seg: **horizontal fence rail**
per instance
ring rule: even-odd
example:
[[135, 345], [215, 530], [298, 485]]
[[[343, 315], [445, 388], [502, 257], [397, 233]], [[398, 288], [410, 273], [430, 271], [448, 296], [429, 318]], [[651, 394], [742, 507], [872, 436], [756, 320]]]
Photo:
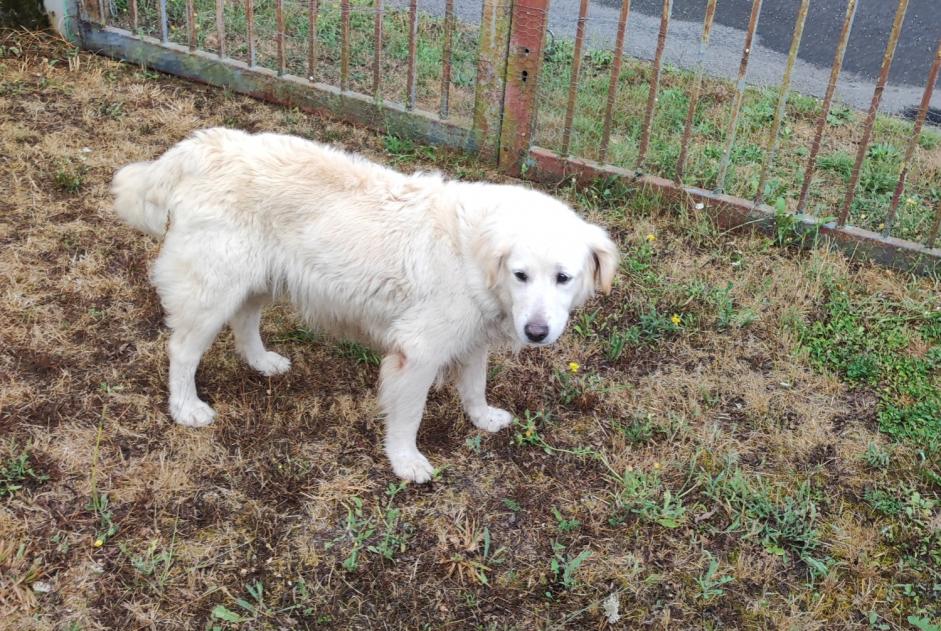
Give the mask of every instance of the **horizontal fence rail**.
[[[941, 32], [912, 124], [885, 141], [892, 122], [878, 114], [908, 14], [909, 0], [891, 0], [894, 13], [872, 99], [858, 126], [844, 122], [853, 148], [849, 153], [832, 153], [834, 121], [854, 120], [858, 115], [837, 102], [838, 85], [861, 2], [845, 0], [831, 67], [822, 102], [792, 92], [805, 26], [819, 0], [799, 0], [783, 71], [774, 94], [748, 84], [765, 0], [751, 0], [741, 42], [721, 42], [741, 50], [737, 76], [732, 82], [709, 75], [708, 63], [716, 37], [714, 21], [725, 0], [702, 0], [702, 23], [690, 72], [671, 67], [669, 49], [675, 33], [673, 0], [657, 2], [656, 37], [644, 60], [626, 54], [639, 20], [637, 2], [604, 3], [611, 11], [585, 0], [571, 4], [572, 40], [551, 32], [549, 0], [478, 0], [470, 22], [465, 4], [449, 0], [233, 0], [79, 0], [78, 36], [83, 47], [176, 75], [383, 130], [394, 135], [474, 153], [512, 175], [553, 182], [615, 177], [702, 205], [727, 226], [748, 225], [773, 230], [788, 214], [795, 231], [827, 236], [833, 242], [881, 262], [919, 271], [933, 271], [941, 259], [941, 251], [934, 249], [941, 223], [941, 172], [936, 133], [927, 131], [941, 63]], [[608, 20], [613, 41], [600, 42], [591, 33], [602, 18]], [[882, 170], [874, 193], [873, 172], [887, 154], [892, 165]], [[798, 151], [788, 138], [798, 130], [807, 137]]]

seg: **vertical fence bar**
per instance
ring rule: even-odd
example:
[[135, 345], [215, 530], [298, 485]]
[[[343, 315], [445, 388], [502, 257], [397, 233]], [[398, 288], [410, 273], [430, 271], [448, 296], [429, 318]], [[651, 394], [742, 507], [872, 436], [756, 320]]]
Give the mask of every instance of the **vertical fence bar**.
[[759, 205], [763, 201], [765, 188], [769, 176], [770, 168], [773, 163], [778, 143], [778, 136], [785, 112], [792, 72], [800, 45], [809, 7], [809, 0], [802, 0], [799, 8], [785, 70], [780, 88], [777, 106], [771, 128], [767, 147], [759, 178], [758, 189], [755, 196], [755, 206]]
[[381, 70], [382, 56], [383, 34], [383, 17], [384, 13], [382, 0], [375, 0], [374, 33], [374, 38], [373, 81], [372, 89], [374, 97], [377, 101], [381, 101]]
[[308, 79], [313, 82], [316, 76], [318, 36], [317, 34], [318, 20], [319, 4], [318, 0], [308, 0], [308, 73]]
[[283, 0], [276, 0], [275, 6], [276, 12], [276, 25], [277, 31], [276, 35], [277, 45], [277, 72], [279, 76], [284, 74], [286, 69], [285, 52], [285, 29], [283, 5]]
[[574, 114], [577, 97], [577, 92], [585, 33], [585, 24], [587, 20], [587, 12], [590, 0], [581, 0], [579, 10], [571, 71], [570, 83], [563, 129], [561, 155], [568, 155], [570, 146]]
[[472, 135], [476, 151], [482, 160], [497, 164], [500, 158], [499, 149], [505, 90], [505, 73], [509, 51], [511, 15], [510, 9], [512, 5], [509, 0], [483, 0], [481, 4], [481, 13], [477, 68], [476, 73]]
[[444, 28], [442, 58], [443, 63], [441, 79], [439, 114], [440, 119], [447, 119], [449, 114], [449, 101], [450, 85], [452, 62], [452, 45], [453, 33], [455, 26], [454, 4], [453, 0], [446, 0], [445, 9]]
[[939, 201], [935, 210], [935, 214], [933, 223], [926, 241], [926, 246], [929, 248], [933, 248], [940, 228], [941, 228], [941, 201]]
[[808, 159], [803, 182], [797, 205], [796, 213], [805, 213], [810, 187], [816, 166], [816, 160], [819, 153], [823, 134], [825, 130], [837, 83], [841, 70], [849, 37], [855, 17], [857, 6], [857, 0], [848, 0], [846, 11], [832, 67], [820, 115], [817, 121], [815, 134]]
[[917, 146], [928, 111], [941, 65], [941, 40], [939, 40], [936, 50], [934, 60], [930, 68], [928, 78], [916, 121], [906, 152], [899, 178], [885, 222], [883, 236], [889, 236], [896, 217], [897, 210], [906, 185], [907, 177], [915, 150]]
[[254, 24], [254, 0], [246, 0], [246, 17], [247, 39], [247, 55], [249, 67], [254, 67], [256, 63]]
[[186, 0], [187, 21], [188, 35], [188, 45], [190, 52], [195, 51], [197, 45], [196, 24], [196, 18], [195, 13], [194, 0]]
[[727, 172], [731, 159], [731, 155], [737, 131], [738, 121], [745, 95], [747, 69], [753, 41], [762, 7], [762, 0], [753, 0], [752, 10], [743, 49], [736, 86], [736, 94], [726, 135], [726, 147], [720, 163], [716, 184], [716, 189], [720, 191], [724, 190]]
[[224, 8], [224, 0], [216, 0], [216, 25], [218, 41], [218, 55], [221, 59], [226, 56], [225, 35]]
[[340, 89], [344, 92], [348, 90], [349, 86], [350, 42], [350, 0], [341, 0], [341, 57], [340, 80]]
[[599, 161], [605, 162], [612, 128], [613, 111], [616, 102], [617, 90], [622, 63], [624, 43], [631, 6], [631, 0], [622, 0], [618, 21], [618, 26], [612, 63], [601, 144], [599, 148]]
[[663, 6], [658, 37], [658, 42], [655, 55], [645, 115], [636, 166], [638, 172], [642, 169], [649, 143], [655, 108], [658, 97], [659, 85], [662, 63], [662, 58], [665, 47], [666, 39], [672, 12], [672, 0], [663, 0]]
[[409, 33], [408, 56], [408, 68], [405, 106], [407, 111], [414, 109], [416, 101], [417, 78], [416, 68], [417, 46], [418, 14], [417, 16], [417, 0], [410, 0], [409, 9]]
[[99, 14], [101, 18], [101, 23], [107, 26], [110, 15], [110, 0], [99, 0]]
[[681, 148], [676, 167], [676, 183], [682, 184], [688, 152], [688, 147], [696, 111], [701, 93], [705, 69], [705, 58], [716, 10], [717, 0], [707, 0], [702, 33], [697, 58], [697, 74], [684, 126], [684, 130], [681, 142]]
[[860, 176], [862, 166], [867, 153], [880, 103], [882, 98], [908, 5], [909, 0], [899, 0], [891, 32], [887, 43], [880, 73], [874, 92], [869, 112], [865, 122], [863, 135], [860, 141], [855, 163], [847, 189], [844, 201], [837, 220], [838, 226], [843, 226], [848, 218]]
[[167, 0], [159, 0], [158, 4], [160, 27], [160, 37], [163, 44], [168, 44], [168, 28], [167, 5]]
[[132, 32], [136, 34], [139, 29], [139, 17], [137, 0], [130, 0], [130, 9], [132, 25]]
[[542, 65], [543, 51], [549, 0], [513, 0], [506, 69], [506, 78], [499, 148], [499, 164], [501, 169], [514, 176], [520, 176], [531, 145], [536, 117], [536, 99], [538, 91], [538, 74]]

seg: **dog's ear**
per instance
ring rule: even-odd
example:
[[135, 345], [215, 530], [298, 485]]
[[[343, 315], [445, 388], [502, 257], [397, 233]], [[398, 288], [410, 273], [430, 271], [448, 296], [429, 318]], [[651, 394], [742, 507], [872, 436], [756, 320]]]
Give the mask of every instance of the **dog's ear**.
[[619, 254], [617, 247], [604, 230], [597, 226], [590, 224], [587, 241], [590, 249], [593, 267], [593, 273], [594, 289], [606, 294], [610, 293], [613, 281], [618, 268]]
[[473, 254], [484, 275], [485, 281], [488, 289], [496, 288], [500, 272], [510, 252], [510, 244], [499, 239], [491, 232], [487, 231], [479, 236], [473, 246]]

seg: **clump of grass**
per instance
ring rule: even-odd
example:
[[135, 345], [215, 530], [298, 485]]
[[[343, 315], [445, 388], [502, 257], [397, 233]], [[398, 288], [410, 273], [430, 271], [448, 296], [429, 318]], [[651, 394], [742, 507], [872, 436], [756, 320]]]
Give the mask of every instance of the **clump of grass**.
[[87, 166], [81, 163], [75, 163], [71, 161], [62, 161], [53, 175], [53, 180], [57, 188], [63, 192], [71, 194], [77, 193], [83, 187], [87, 173]]
[[13, 454], [6, 459], [0, 466], [0, 498], [12, 496], [28, 486], [40, 484], [49, 479], [48, 475], [41, 471], [36, 470], [29, 451], [24, 448], [20, 449], [13, 445], [11, 450]]

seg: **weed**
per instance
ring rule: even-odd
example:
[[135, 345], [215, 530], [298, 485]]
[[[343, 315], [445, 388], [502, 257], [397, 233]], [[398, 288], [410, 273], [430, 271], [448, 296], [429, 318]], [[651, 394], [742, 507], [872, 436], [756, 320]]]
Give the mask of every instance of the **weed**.
[[[573, 557], [566, 554], [567, 550], [564, 544], [555, 541], [551, 543], [553, 556], [550, 562], [550, 569], [554, 578], [555, 583], [565, 590], [571, 590], [576, 584], [576, 574], [580, 567], [591, 557], [592, 553], [589, 549], [582, 550], [579, 554]], [[551, 590], [546, 592], [547, 597], [552, 598], [553, 594]]]
[[863, 459], [870, 468], [884, 470], [889, 466], [891, 458], [891, 454], [875, 442], [870, 442], [866, 450], [863, 455]]
[[53, 177], [55, 185], [58, 189], [64, 192], [73, 194], [79, 191], [83, 187], [88, 168], [83, 164], [74, 164], [70, 161], [63, 161], [55, 172]]
[[845, 126], [854, 122], [856, 117], [854, 111], [849, 107], [842, 105], [832, 106], [827, 115], [827, 124], [833, 127], [838, 127]]
[[733, 580], [732, 576], [720, 575], [718, 571], [720, 562], [707, 552], [706, 556], [709, 560], [709, 565], [703, 575], [697, 578], [696, 582], [699, 589], [699, 598], [706, 602], [711, 601], [723, 595], [725, 591], [722, 587]]
[[576, 530], [581, 526], [581, 522], [576, 519], [565, 519], [556, 507], [552, 507], [551, 511], [556, 521], [556, 526], [561, 533], [567, 533]]
[[49, 479], [48, 475], [42, 472], [37, 472], [34, 468], [30, 454], [25, 448], [21, 450], [13, 445], [11, 451], [16, 453], [5, 460], [0, 467], [0, 498], [12, 496], [29, 484], [40, 484]]
[[612, 476], [617, 488], [613, 494], [613, 504], [614, 514], [608, 521], [613, 525], [622, 524], [631, 513], [642, 519], [671, 529], [679, 527], [684, 521], [686, 512], [682, 499], [663, 486], [658, 472], [647, 473], [639, 471], [629, 470], [622, 474]]
[[388, 500], [383, 513], [382, 522], [383, 529], [380, 541], [375, 545], [368, 546], [367, 550], [379, 555], [388, 560], [392, 560], [396, 553], [405, 552], [408, 533], [408, 529], [403, 529], [400, 524], [401, 510], [393, 506], [394, 499], [406, 486], [406, 482], [399, 482], [398, 484], [390, 483], [387, 488], [386, 493]]
[[348, 571], [355, 571], [359, 566], [359, 559], [361, 551], [365, 546], [365, 542], [375, 533], [375, 526], [371, 519], [363, 515], [363, 499], [353, 495], [350, 499], [351, 505], [347, 505], [347, 515], [345, 527], [348, 537], [352, 543], [351, 550], [342, 563], [342, 567]]

